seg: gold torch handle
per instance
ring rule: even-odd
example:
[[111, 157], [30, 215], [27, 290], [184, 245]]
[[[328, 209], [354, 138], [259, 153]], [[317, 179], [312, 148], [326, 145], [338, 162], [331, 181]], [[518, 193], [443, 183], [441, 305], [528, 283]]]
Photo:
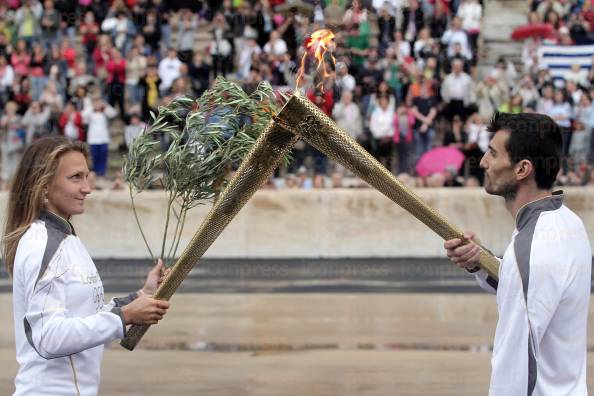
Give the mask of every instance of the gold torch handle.
[[[169, 300], [194, 266], [234, 217], [257, 190], [269, 177], [298, 139], [294, 134], [285, 130], [278, 124], [271, 122], [259, 137], [234, 176], [213, 206], [198, 230], [157, 290], [154, 297], [161, 300]], [[133, 350], [150, 326], [146, 325], [132, 325], [124, 338], [120, 344], [128, 350]]]
[[[340, 163], [380, 192], [416, 217], [445, 240], [456, 238], [463, 238], [463, 232], [450, 223], [401, 182], [352, 138], [338, 127], [330, 118], [305, 97], [296, 94], [287, 103], [275, 118], [276, 121], [331, 158], [335, 161]], [[479, 265], [493, 278], [498, 281], [499, 261], [490, 252], [481, 247]]]

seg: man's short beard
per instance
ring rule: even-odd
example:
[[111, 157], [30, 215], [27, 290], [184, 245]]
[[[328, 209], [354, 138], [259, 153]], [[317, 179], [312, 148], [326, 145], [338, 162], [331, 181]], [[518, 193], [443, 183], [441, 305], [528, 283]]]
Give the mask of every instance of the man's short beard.
[[485, 188], [487, 193], [493, 195], [501, 196], [508, 202], [515, 200], [517, 193], [518, 187], [517, 183], [511, 182], [506, 182], [498, 187], [496, 190], [489, 189]]

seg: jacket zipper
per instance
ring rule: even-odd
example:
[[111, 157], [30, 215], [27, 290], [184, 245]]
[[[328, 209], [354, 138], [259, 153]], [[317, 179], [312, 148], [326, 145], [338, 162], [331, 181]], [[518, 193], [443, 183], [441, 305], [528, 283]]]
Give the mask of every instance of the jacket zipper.
[[75, 388], [76, 388], [76, 392], [77, 396], [80, 396], [80, 392], [77, 381], [77, 377], [73, 361], [72, 356], [69, 356], [69, 359], [72, 370]]

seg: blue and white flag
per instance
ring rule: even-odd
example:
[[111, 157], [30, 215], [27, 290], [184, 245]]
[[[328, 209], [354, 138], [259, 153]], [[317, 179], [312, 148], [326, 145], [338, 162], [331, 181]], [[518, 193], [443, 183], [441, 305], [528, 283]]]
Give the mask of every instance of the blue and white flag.
[[556, 79], [563, 78], [570, 70], [573, 64], [579, 64], [582, 70], [589, 70], [592, 65], [592, 56], [594, 56], [594, 45], [542, 45], [539, 49], [538, 55], [540, 65], [545, 66], [549, 69], [552, 77]]

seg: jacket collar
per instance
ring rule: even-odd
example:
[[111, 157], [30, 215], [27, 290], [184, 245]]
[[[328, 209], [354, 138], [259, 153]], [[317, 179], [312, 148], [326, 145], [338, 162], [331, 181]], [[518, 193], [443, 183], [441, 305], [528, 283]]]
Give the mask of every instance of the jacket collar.
[[42, 209], [38, 218], [43, 221], [48, 225], [58, 230], [67, 235], [76, 235], [76, 234], [72, 225], [69, 221], [58, 215], [46, 209]]
[[529, 202], [520, 208], [516, 216], [516, 227], [518, 231], [525, 227], [534, 217], [539, 215], [542, 211], [550, 211], [558, 209], [562, 206], [564, 198], [563, 190], [553, 191], [552, 195], [536, 200]]

